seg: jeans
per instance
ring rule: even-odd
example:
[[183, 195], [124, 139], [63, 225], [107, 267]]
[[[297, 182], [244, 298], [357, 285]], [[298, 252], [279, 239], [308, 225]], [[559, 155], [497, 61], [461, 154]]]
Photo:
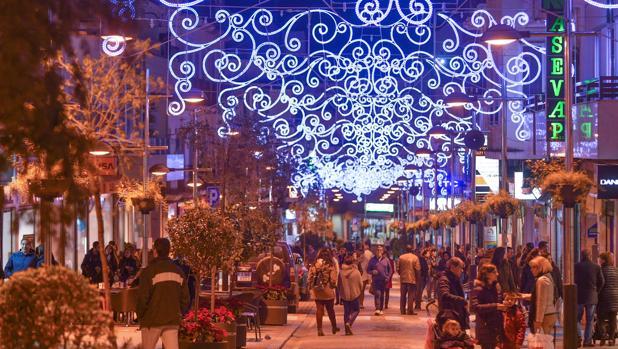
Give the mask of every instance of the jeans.
[[420, 310], [421, 308], [421, 303], [423, 295], [423, 292], [425, 288], [425, 284], [426, 284], [425, 278], [421, 277], [417, 282], [416, 288], [415, 303], [415, 309]]
[[383, 288], [378, 288], [374, 287], [374, 296], [375, 310], [380, 310], [380, 311], [384, 309], [385, 295], [385, 289]]
[[413, 308], [416, 294], [416, 284], [408, 283], [401, 283], [400, 294], [400, 313], [403, 315], [407, 313], [409, 314], [413, 312]]
[[162, 327], [141, 328], [142, 346], [143, 349], [155, 349], [156, 345], [160, 337], [163, 345], [166, 349], [179, 349], [178, 338], [178, 327], [165, 326]]
[[578, 333], [580, 337], [582, 337], [581, 322], [585, 308], [586, 318], [586, 325], [583, 338], [584, 343], [587, 344], [592, 343], [592, 336], [593, 322], [596, 306], [596, 304], [578, 304], [578, 311], [577, 316], [578, 324]]
[[344, 309], [344, 323], [350, 325], [351, 327], [359, 313], [360, 311], [360, 305], [359, 298], [356, 299], [351, 301], [342, 300], [343, 305]]

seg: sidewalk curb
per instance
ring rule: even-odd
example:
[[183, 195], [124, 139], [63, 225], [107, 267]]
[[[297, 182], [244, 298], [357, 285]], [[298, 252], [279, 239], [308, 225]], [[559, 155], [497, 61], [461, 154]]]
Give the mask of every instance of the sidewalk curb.
[[301, 326], [305, 324], [305, 323], [310, 317], [308, 316], [312, 314], [308, 313], [306, 315], [305, 313], [305, 318], [301, 321], [300, 321], [296, 327], [290, 334], [282, 343], [278, 348], [279, 349], [281, 349], [285, 347], [285, 346], [288, 342], [301, 327]]

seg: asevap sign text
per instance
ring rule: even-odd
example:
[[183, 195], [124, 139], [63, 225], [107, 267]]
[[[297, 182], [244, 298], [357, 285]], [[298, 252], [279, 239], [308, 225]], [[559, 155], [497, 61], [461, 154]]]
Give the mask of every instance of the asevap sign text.
[[597, 165], [597, 181], [598, 193], [597, 197], [600, 199], [618, 199], [618, 165]]

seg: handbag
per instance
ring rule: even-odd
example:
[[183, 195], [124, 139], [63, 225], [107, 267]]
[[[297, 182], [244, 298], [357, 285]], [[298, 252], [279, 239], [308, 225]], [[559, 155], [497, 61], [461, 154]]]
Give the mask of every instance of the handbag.
[[539, 333], [534, 334], [532, 333], [527, 336], [528, 344], [528, 349], [554, 349], [553, 340], [553, 336]]

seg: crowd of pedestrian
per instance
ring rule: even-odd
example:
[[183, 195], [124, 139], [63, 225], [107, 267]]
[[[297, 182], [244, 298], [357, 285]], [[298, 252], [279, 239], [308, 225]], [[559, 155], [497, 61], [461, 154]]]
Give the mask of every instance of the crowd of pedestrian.
[[[309, 286], [317, 307], [316, 318], [318, 335], [323, 336], [322, 320], [325, 310], [331, 322], [332, 334], [339, 332], [334, 304], [343, 304], [345, 335], [352, 335], [352, 324], [365, 305], [364, 300], [366, 290], [374, 296], [373, 314], [380, 317], [387, 308], [393, 275], [398, 273], [400, 284], [400, 315], [416, 315], [423, 303], [437, 305], [438, 315], [435, 320], [436, 341], [448, 345], [459, 343], [458, 347], [468, 348], [473, 341], [484, 349], [502, 348], [507, 349], [521, 348], [527, 332], [554, 335], [562, 307], [562, 280], [561, 271], [549, 252], [549, 243], [542, 241], [535, 247], [531, 242], [515, 249], [503, 247], [474, 249], [455, 245], [454, 251], [427, 243], [417, 248], [407, 244], [399, 256], [393, 256], [388, 246], [371, 246], [370, 241], [366, 241], [358, 248], [351, 244], [337, 248], [323, 248], [316, 252], [315, 260], [310, 263]], [[602, 345], [615, 345], [618, 308], [618, 270], [613, 266], [614, 257], [609, 253], [601, 253], [598, 264], [593, 262], [590, 250], [583, 250], [579, 262], [575, 266], [575, 281], [578, 291], [578, 327], [581, 344], [586, 347], [593, 346], [593, 337], [600, 339]], [[474, 337], [463, 336], [472, 326]], [[474, 318], [474, 327], [469, 323]]]

